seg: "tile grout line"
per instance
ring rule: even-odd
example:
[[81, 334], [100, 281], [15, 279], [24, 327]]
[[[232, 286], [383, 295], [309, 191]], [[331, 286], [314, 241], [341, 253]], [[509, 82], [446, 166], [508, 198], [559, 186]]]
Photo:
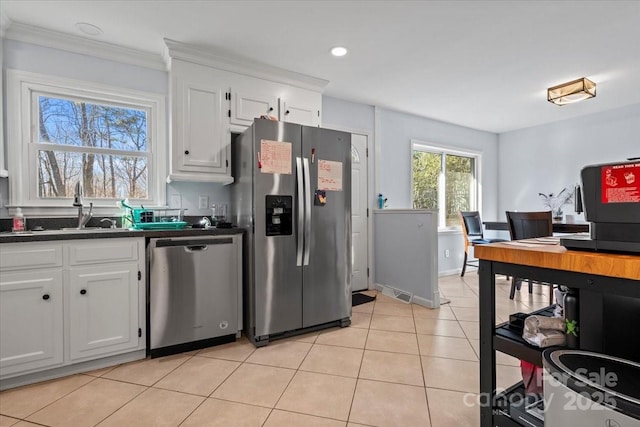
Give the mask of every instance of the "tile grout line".
[[[24, 417], [22, 420], [26, 422], [33, 422], [26, 419], [27, 418], [48, 407], [67, 396], [93, 382], [101, 377], [92, 377], [92, 379], [86, 383], [72, 390], [56, 399], [48, 404], [33, 412]], [[75, 375], [80, 375], [89, 376], [80, 373], [78, 374], [71, 374], [73, 375], [53, 379], [53, 381], [63, 378], [69, 378]], [[38, 384], [37, 382], [33, 384]]]
[[287, 384], [283, 389], [278, 398], [274, 404], [265, 420], [262, 424], [263, 427], [276, 409], [278, 404], [284, 395], [286, 391], [293, 381], [294, 379], [300, 371], [299, 369], [302, 365], [308, 356], [314, 345], [317, 340], [319, 333], [315, 338], [304, 357], [295, 370], [294, 374], [291, 377]]

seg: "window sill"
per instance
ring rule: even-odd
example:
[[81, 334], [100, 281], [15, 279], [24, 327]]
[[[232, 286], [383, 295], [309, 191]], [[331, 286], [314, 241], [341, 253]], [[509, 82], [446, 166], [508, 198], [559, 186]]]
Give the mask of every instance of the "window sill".
[[[25, 217], [78, 217], [78, 208], [61, 204], [60, 206], [20, 206], [22, 212]], [[122, 209], [116, 206], [114, 201], [114, 204], [93, 206], [92, 213], [94, 217], [118, 217], [122, 215]], [[14, 216], [17, 206], [7, 206], [9, 214], [9, 216]], [[89, 213], [89, 204], [87, 203], [83, 208], [83, 213]], [[167, 209], [166, 205], [161, 207], [149, 207], [149, 209]]]
[[438, 234], [451, 235], [462, 234], [462, 230], [461, 230], [460, 226], [455, 226], [453, 227], [439, 227], [438, 230]]

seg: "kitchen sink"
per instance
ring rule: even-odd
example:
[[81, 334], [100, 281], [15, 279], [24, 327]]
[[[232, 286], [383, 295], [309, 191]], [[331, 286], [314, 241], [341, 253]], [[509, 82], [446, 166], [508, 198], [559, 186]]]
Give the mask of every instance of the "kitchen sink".
[[90, 227], [80, 229], [78, 228], [62, 228], [58, 230], [45, 230], [40, 232], [36, 231], [33, 233], [43, 233], [41, 232], [50, 233], [81, 233], [104, 232], [115, 232], [132, 231], [127, 229], [112, 228]]

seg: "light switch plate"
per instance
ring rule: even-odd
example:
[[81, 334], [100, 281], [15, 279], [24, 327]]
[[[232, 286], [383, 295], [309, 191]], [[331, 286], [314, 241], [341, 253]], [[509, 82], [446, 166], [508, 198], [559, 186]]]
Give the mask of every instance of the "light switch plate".
[[206, 195], [200, 195], [198, 201], [199, 199], [198, 205], [199, 209], [207, 209], [208, 207], [208, 196]]

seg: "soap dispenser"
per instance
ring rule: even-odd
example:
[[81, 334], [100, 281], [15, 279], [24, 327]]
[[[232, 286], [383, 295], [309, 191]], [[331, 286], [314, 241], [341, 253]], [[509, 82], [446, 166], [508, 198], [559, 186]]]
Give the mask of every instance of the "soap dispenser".
[[13, 218], [12, 231], [15, 232], [24, 232], [25, 230], [25, 219], [22, 212], [21, 208], [17, 207], [19, 208], [16, 208], [15, 213]]

